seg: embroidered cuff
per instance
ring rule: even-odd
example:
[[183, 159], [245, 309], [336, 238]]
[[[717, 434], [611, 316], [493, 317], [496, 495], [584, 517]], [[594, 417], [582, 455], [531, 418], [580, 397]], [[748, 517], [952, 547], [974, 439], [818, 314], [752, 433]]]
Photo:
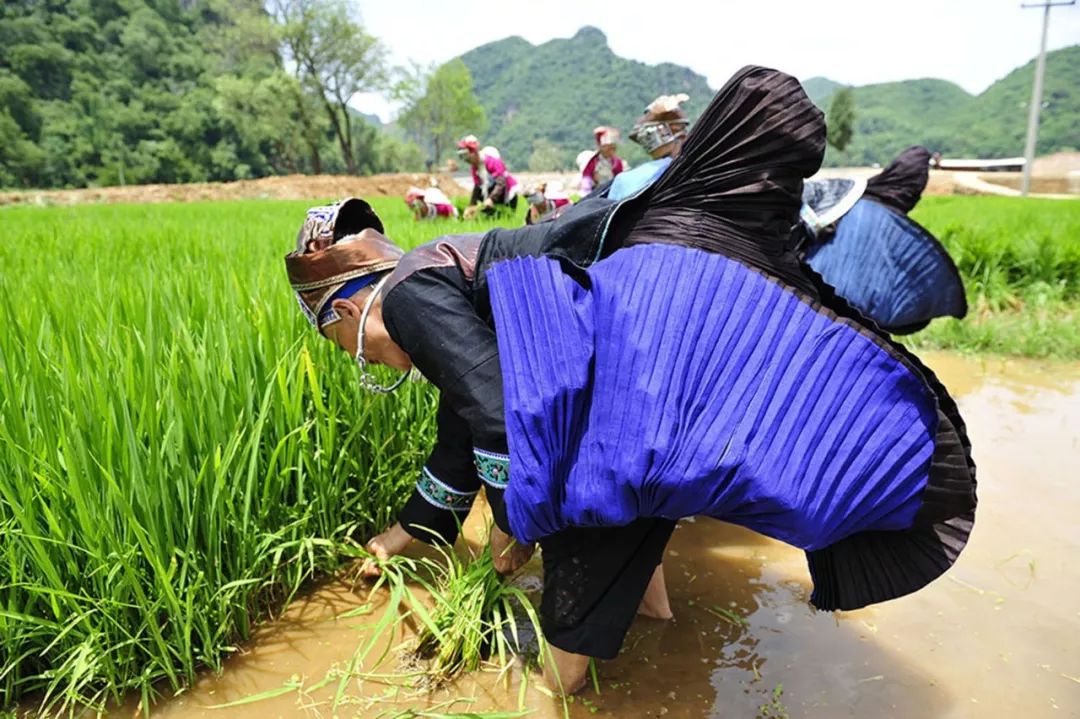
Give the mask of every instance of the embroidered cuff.
[[417, 482], [417, 490], [427, 502], [441, 509], [453, 511], [467, 511], [471, 506], [478, 491], [464, 492], [455, 489], [441, 481], [425, 466], [422, 470], [421, 476]]
[[509, 455], [492, 452], [474, 448], [474, 461], [479, 476], [483, 482], [497, 489], [505, 489], [508, 483], [510, 459]]

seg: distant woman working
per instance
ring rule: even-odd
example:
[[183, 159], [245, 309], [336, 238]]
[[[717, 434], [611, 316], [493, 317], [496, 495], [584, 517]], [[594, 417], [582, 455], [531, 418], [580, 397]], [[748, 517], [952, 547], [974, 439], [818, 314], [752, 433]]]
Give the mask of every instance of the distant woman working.
[[469, 205], [465, 212], [466, 219], [473, 217], [479, 212], [493, 214], [498, 206], [505, 206], [516, 210], [519, 190], [518, 182], [508, 171], [496, 148], [489, 146], [480, 148], [478, 139], [473, 135], [468, 135], [458, 142], [458, 155], [469, 164], [474, 185]]
[[555, 181], [536, 184], [525, 193], [529, 207], [525, 217], [525, 225], [556, 219], [564, 210], [570, 207], [572, 203], [570, 198], [563, 189], [562, 183]]
[[624, 170], [625, 166], [623, 160], [616, 155], [617, 145], [620, 139], [619, 130], [601, 125], [593, 130], [597, 148], [583, 165], [580, 186], [580, 194], [587, 195], [595, 189], [610, 182]]
[[410, 187], [406, 194], [405, 201], [413, 212], [415, 221], [433, 220], [439, 218], [457, 218], [458, 214], [457, 209], [441, 190], [436, 187], [432, 187], [425, 189], [417, 187]]

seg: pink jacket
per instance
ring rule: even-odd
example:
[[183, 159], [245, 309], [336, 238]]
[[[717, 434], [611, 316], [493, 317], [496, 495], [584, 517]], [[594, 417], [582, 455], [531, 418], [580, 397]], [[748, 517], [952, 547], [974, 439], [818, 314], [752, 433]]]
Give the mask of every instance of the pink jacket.
[[[506, 181], [507, 192], [518, 184], [516, 180], [506, 169], [505, 163], [501, 159], [491, 156], [483, 156], [482, 159], [488, 175], [493, 178], [501, 176], [505, 177]], [[471, 166], [471, 174], [475, 186], [479, 187], [481, 184], [480, 176], [476, 166]]]
[[[582, 194], [587, 194], [593, 190], [597, 183], [596, 172], [597, 166], [601, 158], [600, 152], [596, 152], [585, 166], [582, 173], [582, 179], [580, 187]], [[612, 172], [612, 179], [624, 170], [624, 164], [621, 158], [616, 155], [610, 159]]]

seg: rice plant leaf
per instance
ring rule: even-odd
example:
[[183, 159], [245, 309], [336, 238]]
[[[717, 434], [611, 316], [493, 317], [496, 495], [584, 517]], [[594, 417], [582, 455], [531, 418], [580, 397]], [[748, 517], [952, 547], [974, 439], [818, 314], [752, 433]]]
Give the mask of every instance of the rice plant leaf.
[[293, 683], [287, 683], [279, 687], [233, 701], [221, 704], [207, 706], [206, 708], [215, 710], [224, 709], [247, 705], [286, 695], [297, 691], [297, 685]]

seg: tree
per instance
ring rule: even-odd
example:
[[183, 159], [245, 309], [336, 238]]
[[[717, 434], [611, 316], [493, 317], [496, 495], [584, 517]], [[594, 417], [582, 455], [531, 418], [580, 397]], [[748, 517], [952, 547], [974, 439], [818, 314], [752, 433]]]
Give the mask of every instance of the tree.
[[32, 186], [44, 162], [43, 152], [25, 135], [7, 109], [0, 109], [0, 187], [21, 186]]
[[468, 69], [460, 59], [455, 59], [439, 67], [429, 75], [417, 65], [395, 89], [395, 95], [407, 103], [399, 118], [400, 125], [421, 144], [431, 147], [434, 161], [438, 162], [459, 137], [469, 132], [480, 134], [487, 129], [486, 115], [474, 93], [471, 75]]
[[565, 151], [553, 142], [545, 138], [538, 138], [533, 143], [533, 150], [528, 160], [528, 169], [532, 172], [543, 172], [560, 171], [566, 168], [569, 164]]
[[831, 100], [826, 119], [828, 143], [838, 151], [844, 153], [852, 138], [854, 130], [855, 110], [854, 91], [850, 88], [840, 88], [835, 94]]
[[347, 103], [354, 91], [381, 84], [386, 74], [381, 46], [348, 17], [345, 0], [22, 0], [0, 4], [0, 186], [47, 187], [232, 180], [286, 172], [376, 172], [391, 169], [418, 169], [424, 165], [420, 148], [370, 128]]
[[[302, 104], [295, 101], [296, 96], [303, 98], [303, 92], [294, 78], [283, 71], [277, 71], [259, 80], [246, 76], [224, 75], [216, 79], [214, 106], [223, 126], [228, 132], [239, 153], [238, 159], [251, 166], [256, 174], [279, 173], [297, 173], [303, 169], [322, 170], [317, 137], [308, 136], [301, 115]], [[306, 169], [302, 161], [305, 148], [310, 164]]]
[[399, 139], [365, 122], [358, 122], [357, 131], [364, 136], [365, 143], [359, 159], [360, 168], [366, 173], [420, 172], [424, 170], [424, 154], [420, 147], [411, 141]]
[[349, 172], [355, 175], [358, 167], [353, 121], [348, 104], [356, 94], [383, 88], [388, 78], [385, 47], [350, 16], [348, 5], [342, 0], [274, 0], [274, 12], [282, 28], [282, 37], [289, 60], [294, 66], [297, 79], [321, 102], [338, 141], [343, 159]]

